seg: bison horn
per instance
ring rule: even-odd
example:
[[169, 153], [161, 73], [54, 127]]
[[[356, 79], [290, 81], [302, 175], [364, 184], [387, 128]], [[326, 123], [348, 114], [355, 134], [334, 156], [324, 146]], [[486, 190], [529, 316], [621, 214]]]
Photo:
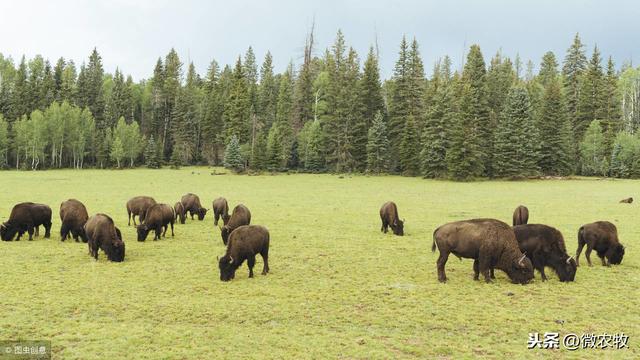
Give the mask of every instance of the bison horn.
[[6, 225], [3, 223], [1, 225], [0, 223], [0, 228], [6, 229]]
[[230, 264], [233, 263], [233, 257], [230, 256], [230, 261], [229, 262]]
[[571, 260], [573, 260], [573, 257], [568, 257], [566, 261], [567, 264], [570, 264]]
[[523, 253], [523, 256], [519, 259], [518, 263], [520, 266], [524, 266], [523, 265], [522, 261], [525, 259], [526, 255], [526, 253]]

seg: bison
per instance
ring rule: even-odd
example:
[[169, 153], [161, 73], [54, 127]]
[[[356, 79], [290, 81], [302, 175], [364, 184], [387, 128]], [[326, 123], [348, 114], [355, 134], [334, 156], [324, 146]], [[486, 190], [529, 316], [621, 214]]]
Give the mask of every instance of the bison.
[[175, 217], [174, 221], [177, 223], [179, 219], [180, 224], [184, 224], [186, 219], [186, 215], [184, 209], [184, 208], [181, 202], [176, 202], [174, 206], [175, 216]]
[[206, 215], [207, 209], [202, 207], [198, 196], [191, 193], [187, 193], [181, 198], [181, 202], [183, 206], [185, 215], [188, 211], [193, 221], [194, 218], [194, 214], [197, 214], [198, 220], [202, 221]]
[[229, 236], [235, 229], [243, 225], [249, 225], [251, 220], [251, 214], [249, 210], [246, 206], [240, 204], [235, 207], [229, 220], [221, 229], [221, 235], [224, 245], [227, 245]]
[[526, 224], [513, 227], [520, 250], [528, 256], [531, 260], [533, 267], [539, 271], [543, 281], [548, 280], [544, 271], [545, 266], [551, 267], [557, 274], [561, 282], [574, 281], [577, 268], [576, 261], [571, 257], [567, 253], [564, 240], [561, 232], [554, 228], [546, 225], [538, 224]]
[[127, 202], [126, 206], [129, 218], [128, 226], [132, 225], [131, 224], [131, 220], [133, 219], [134, 226], [136, 226], [135, 216], [137, 215], [139, 218], [139, 222], [143, 224], [146, 212], [151, 206], [156, 204], [156, 201], [152, 197], [146, 196], [138, 196], [132, 198]]
[[589, 265], [592, 266], [590, 258], [591, 251], [595, 249], [602, 262], [602, 266], [609, 266], [612, 264], [616, 265], [621, 263], [625, 252], [625, 248], [619, 241], [616, 226], [610, 222], [606, 221], [599, 221], [592, 223], [581, 226], [578, 233], [578, 247], [576, 253], [576, 262], [579, 267], [579, 258], [582, 250], [585, 244], [587, 245], [585, 256]]
[[388, 227], [390, 226], [394, 234], [399, 236], [403, 236], [404, 232], [403, 231], [404, 220], [400, 220], [398, 214], [397, 207], [395, 203], [390, 201], [383, 204], [380, 210], [380, 216], [382, 223], [381, 232], [388, 233]]
[[38, 237], [38, 230], [39, 225], [43, 225], [45, 229], [45, 238], [49, 238], [50, 234], [52, 214], [51, 208], [47, 205], [28, 202], [16, 204], [12, 210], [8, 221], [4, 223], [0, 224], [0, 238], [5, 241], [12, 241], [17, 232], [16, 241], [19, 241], [22, 235], [27, 231], [29, 235], [29, 240], [33, 239], [34, 229]]
[[527, 224], [529, 215], [528, 208], [522, 205], [519, 205], [515, 210], [513, 214], [513, 226]]
[[220, 218], [222, 218], [223, 222], [225, 225], [229, 222], [230, 218], [228, 211], [229, 210], [227, 201], [224, 197], [220, 197], [213, 200], [212, 208], [214, 212], [214, 226], [217, 226]]
[[448, 259], [449, 254], [452, 253], [460, 258], [473, 258], [474, 280], [478, 280], [480, 271], [484, 276], [486, 283], [492, 282], [493, 269], [496, 268], [506, 272], [513, 283], [527, 284], [533, 277], [533, 267], [531, 262], [520, 250], [513, 230], [509, 225], [501, 221], [493, 219], [474, 219], [449, 223], [441, 226], [434, 231], [433, 236], [432, 252], [436, 251], [436, 245], [440, 252], [437, 264], [438, 278], [440, 282], [446, 282], [445, 265]]
[[243, 225], [234, 230], [231, 234], [225, 255], [219, 259], [220, 277], [221, 281], [229, 281], [234, 278], [235, 272], [242, 264], [246, 258], [249, 270], [249, 277], [253, 278], [253, 270], [256, 254], [261, 254], [263, 261], [263, 268], [262, 275], [266, 275], [269, 271], [268, 259], [269, 243], [270, 238], [268, 230], [264, 226], [256, 225]]
[[[149, 232], [154, 229], [155, 235], [153, 240], [159, 240], [161, 233], [164, 238], [170, 223], [171, 227], [172, 233], [171, 235], [174, 236], [174, 224], [175, 216], [174, 211], [168, 204], [155, 204], [148, 209], [145, 218], [144, 223], [137, 226], [138, 241], [145, 241]], [[164, 227], [164, 233], [162, 231]]]
[[88, 219], [88, 213], [86, 208], [83, 203], [75, 199], [70, 199], [61, 203], [60, 208], [60, 217], [62, 222], [60, 231], [61, 241], [65, 241], [68, 237], [70, 233], [76, 242], [78, 242], [80, 237], [85, 244], [88, 240], [84, 232], [84, 225]]
[[631, 197], [624, 199], [619, 201], [619, 203], [624, 203], [631, 204], [633, 202], [633, 198]]
[[123, 262], [125, 255], [125, 245], [122, 239], [121, 231], [115, 225], [113, 221], [108, 215], [102, 214], [97, 214], [89, 218], [85, 224], [84, 229], [88, 240], [89, 254], [97, 260], [98, 258], [98, 250], [102, 249], [105, 253], [110, 261], [119, 262]]

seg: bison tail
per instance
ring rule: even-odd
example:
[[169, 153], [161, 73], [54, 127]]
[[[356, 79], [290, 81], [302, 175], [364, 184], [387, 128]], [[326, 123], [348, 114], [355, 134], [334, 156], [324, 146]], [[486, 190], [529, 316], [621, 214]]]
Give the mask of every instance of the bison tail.
[[433, 241], [431, 249], [432, 252], [435, 252], [436, 248], [436, 234], [439, 229], [438, 227], [435, 231], [434, 229], [433, 236]]
[[579, 228], [578, 235], [578, 244], [584, 244], [586, 242], [584, 238], [584, 226], [582, 226]]

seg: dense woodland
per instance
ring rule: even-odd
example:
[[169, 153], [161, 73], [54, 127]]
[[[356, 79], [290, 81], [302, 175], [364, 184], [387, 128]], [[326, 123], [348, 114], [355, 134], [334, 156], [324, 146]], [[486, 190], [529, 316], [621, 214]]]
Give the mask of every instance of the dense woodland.
[[99, 53], [95, 48], [86, 62], [80, 65], [61, 57], [54, 64], [40, 56], [16, 62], [0, 54], [0, 164], [1, 168], [34, 169], [95, 167], [102, 168], [198, 164], [223, 165], [238, 171], [286, 171], [396, 173], [405, 175], [464, 180], [484, 177], [503, 178], [573, 174], [640, 178], [640, 69], [627, 62], [618, 67], [610, 57], [604, 60], [596, 45], [589, 53], [577, 34], [561, 60], [551, 51], [542, 56], [536, 73], [534, 63], [506, 57], [499, 53], [486, 60], [477, 44], [469, 47], [461, 70], [453, 70], [449, 56], [438, 60], [427, 77], [417, 41], [402, 38], [392, 78], [381, 80], [376, 49], [373, 45], [363, 61], [339, 30], [332, 46], [318, 54], [311, 31], [306, 41], [302, 64], [290, 64], [283, 73], [275, 73], [271, 53], [267, 53], [260, 66], [251, 47], [231, 65], [222, 66], [213, 59], [205, 75], [198, 74], [193, 64], [184, 64], [174, 49], [156, 62], [152, 78], [135, 82], [118, 68], [114, 74], [105, 73]]

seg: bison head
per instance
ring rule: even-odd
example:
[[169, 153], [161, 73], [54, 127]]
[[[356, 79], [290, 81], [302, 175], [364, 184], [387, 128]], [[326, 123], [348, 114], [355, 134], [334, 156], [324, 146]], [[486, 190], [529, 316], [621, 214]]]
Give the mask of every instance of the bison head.
[[115, 241], [110, 247], [106, 253], [107, 257], [110, 261], [116, 262], [120, 262], [124, 261], [125, 253], [125, 245], [123, 241]]
[[7, 222], [0, 224], [0, 238], [5, 241], [12, 241], [15, 235], [18, 231], [17, 227], [13, 226], [11, 223]]
[[238, 267], [239, 266], [234, 263], [234, 259], [230, 255], [226, 255], [219, 259], [220, 279], [222, 281], [229, 281], [233, 279], [235, 275], [235, 272]]
[[529, 258], [528, 259], [524, 253], [523, 255], [514, 259], [511, 267], [507, 273], [513, 283], [520, 284], [525, 284], [532, 280], [534, 276], [534, 271], [533, 266]]
[[577, 268], [577, 264], [574, 258], [567, 256], [557, 264], [555, 264], [554, 269], [558, 276], [560, 281], [563, 282], [574, 281]]
[[395, 219], [397, 220], [392, 224], [392, 229], [395, 235], [402, 236], [404, 235], [403, 229], [404, 223], [404, 221], [399, 219]]
[[618, 244], [614, 245], [612, 250], [609, 251], [609, 255], [607, 258], [609, 263], [612, 264], [617, 265], [621, 263], [625, 252], [624, 246], [623, 245], [618, 243]]
[[221, 235], [224, 245], [227, 245], [228, 240], [231, 230], [230, 232], [230, 228], [228, 225], [224, 225], [226, 226], [221, 227]]
[[145, 241], [150, 230], [148, 226], [149, 225], [143, 224], [137, 226], [137, 233], [138, 235], [137, 240], [140, 241]]
[[198, 219], [201, 221], [205, 218], [206, 212], [209, 210], [205, 208], [199, 208], [197, 212]]

